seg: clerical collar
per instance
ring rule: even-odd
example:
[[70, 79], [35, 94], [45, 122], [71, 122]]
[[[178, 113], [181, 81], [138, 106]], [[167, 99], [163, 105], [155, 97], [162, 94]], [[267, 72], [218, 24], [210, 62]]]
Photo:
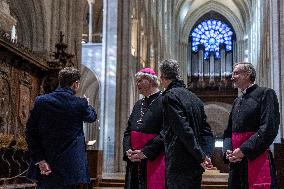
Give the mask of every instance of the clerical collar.
[[247, 90], [256, 84], [254, 83], [253, 83], [249, 85], [245, 90], [241, 91], [243, 95], [246, 94]]
[[156, 91], [152, 93], [148, 96], [145, 96], [145, 98], [151, 98], [153, 96], [158, 96], [156, 95], [160, 94], [161, 91]]

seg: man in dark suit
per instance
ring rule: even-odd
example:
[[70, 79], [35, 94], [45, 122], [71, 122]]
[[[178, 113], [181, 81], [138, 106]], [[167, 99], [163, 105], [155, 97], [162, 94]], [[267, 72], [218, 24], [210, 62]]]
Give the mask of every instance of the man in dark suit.
[[32, 160], [30, 166], [27, 177], [38, 181], [37, 189], [69, 189], [76, 188], [76, 185], [89, 182], [89, 178], [87, 166], [85, 138], [84, 139], [83, 126], [83, 122], [93, 122], [96, 120], [97, 116], [95, 109], [89, 105], [87, 99], [74, 96], [79, 87], [80, 71], [74, 68], [68, 67], [61, 70], [58, 77], [60, 87], [51, 93], [39, 96], [36, 98], [35, 103], [28, 120], [25, 133], [29, 151], [30, 151]]

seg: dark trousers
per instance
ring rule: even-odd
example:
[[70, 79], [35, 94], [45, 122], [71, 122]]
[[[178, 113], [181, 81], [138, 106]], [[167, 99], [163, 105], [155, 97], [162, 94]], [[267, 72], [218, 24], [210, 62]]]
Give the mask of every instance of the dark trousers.
[[77, 189], [79, 188], [79, 184], [69, 185], [63, 185], [62, 179], [53, 175], [53, 174], [48, 175], [50, 176], [43, 176], [41, 180], [37, 183], [37, 188], [35, 189]]
[[230, 167], [228, 183], [228, 189], [247, 189], [249, 188], [248, 181], [248, 174], [247, 169], [248, 171], [247, 165], [247, 161], [243, 161], [235, 163], [230, 163]]
[[80, 187], [77, 185], [64, 185], [66, 186], [62, 185], [51, 184], [53, 185], [38, 184], [36, 189], [77, 189]]
[[183, 176], [178, 175], [174, 176], [170, 176], [170, 178], [167, 178], [167, 184], [166, 189], [201, 189], [202, 174], [198, 174], [194, 175], [181, 175]]

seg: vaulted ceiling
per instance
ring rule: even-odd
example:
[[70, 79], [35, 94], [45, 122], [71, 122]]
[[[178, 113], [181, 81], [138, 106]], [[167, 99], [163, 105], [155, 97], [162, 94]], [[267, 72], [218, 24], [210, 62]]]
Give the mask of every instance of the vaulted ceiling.
[[230, 10], [243, 22], [249, 18], [250, 14], [251, 1], [249, 0], [174, 0], [175, 2], [175, 11], [176, 11], [180, 21], [182, 23], [184, 22], [187, 15], [190, 14], [201, 7], [202, 7], [207, 4], [207, 5], [211, 6], [212, 10], [214, 7], [214, 5], [218, 4], [227, 8]]
[[186, 41], [188, 33], [197, 21], [203, 16], [211, 11], [217, 12], [226, 18], [230, 23], [233, 27], [237, 35], [237, 39], [243, 37], [247, 31], [247, 27], [248, 27], [251, 15], [250, 16], [251, 4], [251, 0], [173, 0], [175, 4], [174, 3], [174, 8], [175, 16], [181, 31], [183, 40]]

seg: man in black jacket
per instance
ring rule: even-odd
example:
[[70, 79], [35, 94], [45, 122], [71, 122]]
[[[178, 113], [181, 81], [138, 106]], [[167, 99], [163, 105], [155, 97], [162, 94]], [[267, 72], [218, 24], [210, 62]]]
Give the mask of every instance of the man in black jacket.
[[211, 154], [213, 147], [213, 137], [211, 129], [207, 122], [202, 101], [189, 90], [185, 88], [184, 82], [179, 79], [180, 72], [178, 64], [176, 60], [169, 59], [164, 61], [160, 64], [159, 68], [161, 72], [161, 84], [165, 89], [163, 96], [163, 105], [164, 113], [163, 118], [164, 130], [163, 132], [164, 136], [166, 163], [166, 176], [168, 189], [178, 188], [183, 189], [187, 188], [198, 189], [201, 187], [202, 173], [204, 172], [204, 168], [212, 168], [211, 159], [207, 156]]

